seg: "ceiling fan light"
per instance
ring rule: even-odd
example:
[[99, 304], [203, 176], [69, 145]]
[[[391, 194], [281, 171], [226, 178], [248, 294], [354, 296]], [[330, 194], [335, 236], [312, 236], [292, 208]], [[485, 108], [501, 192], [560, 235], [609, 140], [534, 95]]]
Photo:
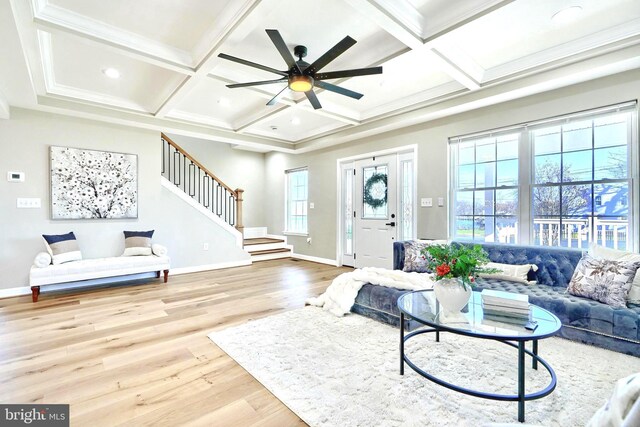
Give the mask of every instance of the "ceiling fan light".
[[314, 82], [313, 78], [309, 76], [299, 75], [294, 75], [289, 77], [288, 81], [288, 85], [290, 89], [296, 92], [306, 92], [312, 89]]

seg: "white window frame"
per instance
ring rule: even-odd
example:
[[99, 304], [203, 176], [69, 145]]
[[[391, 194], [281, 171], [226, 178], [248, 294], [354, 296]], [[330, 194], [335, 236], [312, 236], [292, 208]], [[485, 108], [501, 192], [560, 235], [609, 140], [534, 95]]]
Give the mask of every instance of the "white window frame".
[[[299, 235], [304, 236], [308, 235], [308, 209], [309, 187], [309, 176], [307, 167], [303, 167], [301, 168], [291, 169], [285, 171], [285, 220], [284, 233], [288, 235]], [[304, 199], [295, 199], [295, 203], [304, 203], [306, 214], [302, 215], [294, 215], [297, 217], [304, 217], [306, 226], [304, 229], [291, 227], [292, 222], [291, 205], [292, 199], [291, 201], [290, 186], [291, 177], [295, 174], [301, 173], [304, 172], [306, 176], [305, 195]]]
[[640, 229], [640, 208], [637, 201], [640, 199], [638, 182], [640, 165], [638, 142], [638, 113], [636, 100], [615, 105], [584, 111], [524, 124], [517, 125], [479, 133], [449, 138], [449, 167], [450, 171], [449, 188], [449, 237], [455, 239], [455, 228], [456, 214], [455, 209], [457, 186], [457, 163], [455, 145], [465, 141], [507, 133], [520, 133], [518, 149], [519, 184], [518, 213], [518, 229], [517, 244], [534, 244], [534, 230], [532, 226], [532, 198], [534, 183], [534, 166], [533, 143], [531, 136], [532, 131], [539, 128], [578, 121], [593, 119], [608, 114], [614, 114], [620, 112], [630, 112], [631, 116], [628, 143], [629, 190], [628, 194], [630, 235], [627, 247], [627, 251], [637, 251], [640, 247], [639, 241]]

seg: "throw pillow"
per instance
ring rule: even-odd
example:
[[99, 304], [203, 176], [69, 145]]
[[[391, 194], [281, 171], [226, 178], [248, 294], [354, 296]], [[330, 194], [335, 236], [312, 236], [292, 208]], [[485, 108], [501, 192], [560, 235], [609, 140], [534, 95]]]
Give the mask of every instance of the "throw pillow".
[[42, 235], [46, 244], [46, 248], [52, 259], [52, 264], [56, 265], [67, 262], [81, 260], [82, 256], [80, 249], [75, 236], [73, 232], [61, 235]]
[[614, 388], [611, 396], [607, 402], [596, 412], [587, 425], [587, 427], [620, 426], [636, 426], [640, 425], [640, 374], [636, 373], [617, 381]]
[[446, 244], [449, 242], [445, 240], [418, 240], [414, 241], [404, 241], [404, 248], [405, 254], [403, 271], [408, 272], [417, 272], [421, 273], [430, 272], [427, 268], [427, 262], [421, 252], [426, 246], [441, 244]]
[[141, 256], [152, 255], [151, 240], [154, 230], [148, 231], [124, 231], [125, 243], [125, 248], [123, 256]]
[[489, 262], [482, 268], [488, 268], [500, 270], [502, 271], [499, 273], [485, 273], [479, 274], [479, 277], [512, 281], [531, 285], [536, 284], [536, 281], [528, 281], [528, 274], [531, 270], [536, 271], [538, 270], [538, 266], [534, 264], [513, 265], [509, 264], [495, 263]]
[[[640, 261], [640, 254], [618, 250], [608, 248], [594, 243], [590, 245], [588, 252], [591, 256], [601, 259], [606, 259], [622, 261]], [[632, 286], [627, 297], [627, 302], [636, 304], [640, 304], [640, 268], [636, 273]]]
[[625, 308], [627, 295], [637, 270], [640, 266], [640, 262], [618, 261], [594, 258], [587, 253], [582, 258], [577, 265], [572, 278], [567, 289], [568, 293], [602, 302], [616, 308]]

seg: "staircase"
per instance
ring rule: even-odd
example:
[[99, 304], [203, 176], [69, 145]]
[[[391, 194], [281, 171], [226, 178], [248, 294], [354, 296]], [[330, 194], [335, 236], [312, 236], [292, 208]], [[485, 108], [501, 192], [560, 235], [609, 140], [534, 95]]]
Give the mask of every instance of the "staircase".
[[255, 228], [247, 229], [246, 237], [244, 240], [244, 248], [251, 256], [252, 262], [263, 261], [275, 259], [287, 258], [291, 257], [292, 251], [292, 246], [286, 244], [286, 237], [282, 236], [266, 235], [266, 228], [259, 227]]

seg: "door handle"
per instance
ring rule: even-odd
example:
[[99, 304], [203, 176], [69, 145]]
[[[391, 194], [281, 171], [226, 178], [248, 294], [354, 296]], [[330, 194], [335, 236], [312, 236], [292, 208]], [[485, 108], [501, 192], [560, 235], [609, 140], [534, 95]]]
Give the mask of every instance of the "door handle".
[[392, 221], [393, 222], [385, 223], [385, 225], [386, 225], [394, 227], [396, 224], [396, 223]]

